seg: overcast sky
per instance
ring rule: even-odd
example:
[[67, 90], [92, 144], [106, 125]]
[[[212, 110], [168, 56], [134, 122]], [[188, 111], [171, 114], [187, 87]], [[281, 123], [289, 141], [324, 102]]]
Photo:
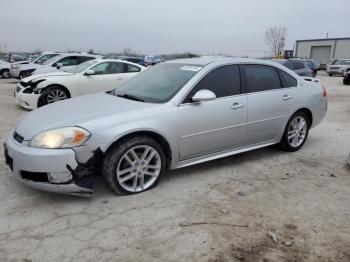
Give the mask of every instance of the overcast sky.
[[264, 33], [269, 27], [283, 25], [288, 28], [287, 48], [292, 50], [295, 39], [324, 38], [328, 32], [330, 37], [350, 37], [349, 16], [350, 0], [335, 0], [331, 1], [309, 0], [173, 0], [99, 0], [95, 1], [81, 0], [1, 0], [0, 21], [0, 43], [6, 44], [9, 51], [31, 51], [35, 49], [63, 51], [69, 49], [86, 51], [91, 48], [100, 52], [116, 52], [128, 48], [144, 54], [156, 54], [189, 51], [203, 54], [224, 53], [236, 55], [262, 56], [267, 48], [264, 39]]

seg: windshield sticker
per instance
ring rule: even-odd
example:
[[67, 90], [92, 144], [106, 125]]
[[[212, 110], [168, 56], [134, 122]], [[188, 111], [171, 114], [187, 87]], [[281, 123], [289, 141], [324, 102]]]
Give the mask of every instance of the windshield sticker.
[[200, 68], [202, 67], [192, 66], [182, 66], [184, 67], [180, 68], [180, 70], [192, 71], [197, 72], [202, 69]]

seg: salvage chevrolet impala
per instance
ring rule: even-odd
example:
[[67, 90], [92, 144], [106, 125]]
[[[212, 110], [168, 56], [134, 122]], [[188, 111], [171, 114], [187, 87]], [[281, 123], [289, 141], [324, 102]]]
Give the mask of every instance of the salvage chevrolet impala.
[[320, 123], [327, 111], [327, 94], [317, 78], [302, 78], [287, 68], [274, 62], [250, 59], [220, 58], [198, 58], [164, 62], [144, 71], [115, 90], [110, 92], [89, 95], [66, 100], [51, 104], [29, 113], [21, 120], [5, 142], [5, 159], [14, 176], [27, 185], [35, 188], [49, 191], [80, 195], [91, 195], [93, 191], [91, 176], [92, 172], [102, 173], [107, 183], [116, 194], [130, 194], [142, 192], [156, 186], [166, 169], [175, 169], [279, 143], [287, 151], [297, 151], [304, 145], [310, 129]]

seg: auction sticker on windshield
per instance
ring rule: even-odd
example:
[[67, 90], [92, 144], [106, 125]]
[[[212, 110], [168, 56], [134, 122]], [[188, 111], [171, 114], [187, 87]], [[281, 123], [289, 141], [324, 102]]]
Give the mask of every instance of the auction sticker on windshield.
[[183, 67], [179, 69], [189, 71], [199, 72], [197, 71], [201, 70], [201, 67], [193, 66], [183, 66]]

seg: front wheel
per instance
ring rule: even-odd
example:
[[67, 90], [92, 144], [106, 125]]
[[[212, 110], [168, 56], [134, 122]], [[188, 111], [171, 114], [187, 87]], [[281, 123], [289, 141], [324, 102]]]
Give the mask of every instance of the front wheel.
[[348, 80], [344, 77], [343, 80], [343, 84], [348, 85], [350, 84], [350, 81]]
[[107, 153], [103, 163], [103, 173], [107, 183], [116, 194], [121, 195], [125, 195], [139, 193], [150, 189], [157, 185], [161, 176], [164, 172], [166, 164], [166, 160], [164, 152], [161, 146], [153, 139], [149, 137], [136, 136], [118, 143]]
[[280, 144], [282, 148], [283, 149], [287, 151], [293, 152], [299, 150], [304, 144], [308, 136], [308, 134], [310, 126], [310, 121], [308, 117], [305, 113], [300, 111], [301, 112], [296, 112], [289, 120], [287, 124], [282, 138]]
[[53, 86], [49, 88], [48, 88], [43, 95], [43, 105], [49, 104], [63, 100], [67, 99], [70, 97], [66, 90], [63, 88], [59, 86]]

